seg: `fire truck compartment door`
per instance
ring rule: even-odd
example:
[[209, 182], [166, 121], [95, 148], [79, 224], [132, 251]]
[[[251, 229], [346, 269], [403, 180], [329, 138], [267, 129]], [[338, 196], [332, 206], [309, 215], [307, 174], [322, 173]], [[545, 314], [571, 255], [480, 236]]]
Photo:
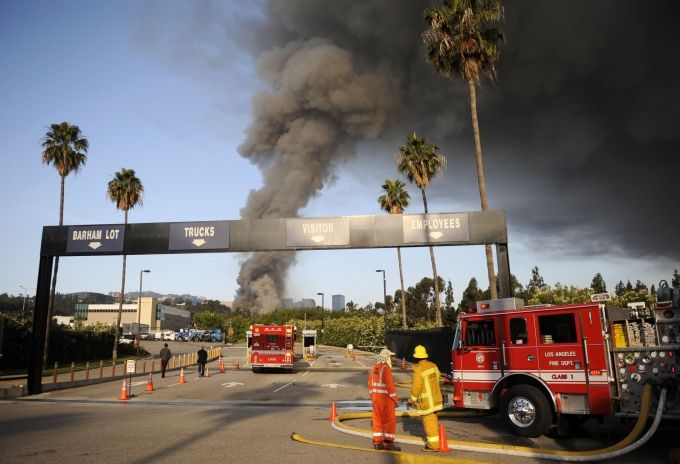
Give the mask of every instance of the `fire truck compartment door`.
[[583, 413], [587, 412], [587, 403], [588, 383], [583, 345], [581, 341], [583, 336], [579, 310], [569, 310], [534, 315], [538, 332], [538, 358], [539, 375], [550, 387], [552, 392], [557, 396], [579, 395], [584, 400]]
[[453, 367], [460, 369], [458, 373], [463, 385], [463, 390], [470, 391], [491, 391], [495, 383], [500, 379], [502, 366], [500, 344], [497, 330], [499, 326], [498, 318], [467, 320], [463, 327], [463, 340], [462, 347], [457, 350], [459, 365]]
[[532, 315], [518, 315], [514, 317], [507, 317], [503, 320], [505, 325], [503, 333], [504, 335], [503, 340], [505, 351], [505, 361], [504, 370], [506, 375], [511, 374], [515, 372], [528, 373], [538, 376], [538, 369], [539, 363], [538, 359], [537, 334], [534, 328]]

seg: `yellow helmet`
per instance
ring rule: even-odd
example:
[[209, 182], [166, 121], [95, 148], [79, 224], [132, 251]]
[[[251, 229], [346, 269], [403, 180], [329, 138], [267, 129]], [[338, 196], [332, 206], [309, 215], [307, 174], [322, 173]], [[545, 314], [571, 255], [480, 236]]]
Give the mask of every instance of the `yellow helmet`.
[[428, 355], [426, 350], [424, 346], [420, 345], [417, 345], [415, 349], [413, 355], [414, 358], [419, 359], [424, 359], [428, 358]]

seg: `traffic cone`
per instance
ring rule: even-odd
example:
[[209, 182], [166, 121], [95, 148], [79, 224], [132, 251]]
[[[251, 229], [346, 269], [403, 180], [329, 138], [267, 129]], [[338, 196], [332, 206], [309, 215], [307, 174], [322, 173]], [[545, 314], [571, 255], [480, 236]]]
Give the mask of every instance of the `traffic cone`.
[[179, 383], [182, 384], [186, 383], [186, 381], [183, 368], [181, 368], [180, 372]]
[[329, 421], [331, 422], [334, 422], [337, 417], [337, 412], [336, 403], [334, 402], [332, 403], [331, 412], [329, 417]]
[[406, 363], [405, 358], [402, 358], [401, 369], [406, 369]]
[[448, 447], [448, 443], [445, 430], [444, 424], [440, 423], [439, 426], [439, 452], [448, 452], [452, 450]]
[[119, 400], [124, 401], [124, 400], [128, 400], [127, 387], [126, 381], [124, 378], [123, 383], [121, 389], [120, 395], [119, 396]]
[[219, 363], [220, 369], [220, 373], [225, 373], [225, 365], [223, 360], [220, 360]]
[[209, 368], [207, 365], [205, 368], [205, 375], [203, 376], [208, 377], [210, 376], [209, 372]]
[[153, 392], [154, 390], [154, 388], [151, 374], [149, 374], [147, 384], [145, 390], [147, 392]]

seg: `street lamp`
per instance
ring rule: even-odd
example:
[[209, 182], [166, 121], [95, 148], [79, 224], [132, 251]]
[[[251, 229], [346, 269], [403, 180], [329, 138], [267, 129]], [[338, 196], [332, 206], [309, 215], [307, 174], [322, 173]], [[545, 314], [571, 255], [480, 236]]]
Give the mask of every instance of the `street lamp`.
[[324, 311], [325, 313], [324, 306], [324, 293], [317, 293], [318, 296], [319, 294], [322, 298], [321, 313], [321, 332], [323, 335], [324, 329]]
[[137, 324], [137, 356], [139, 356], [140, 328], [141, 303], [142, 285], [142, 281], [143, 273], [150, 273], [150, 270], [140, 270], [140, 281], [138, 299], [138, 309], [137, 313], [138, 317]]
[[21, 317], [22, 323], [25, 319], [25, 310], [27, 294], [27, 288], [23, 286], [20, 285], [20, 289], [21, 287], [24, 291], [22, 308]]
[[385, 328], [385, 332], [387, 329], [387, 309], [386, 288], [386, 281], [385, 270], [377, 270], [374, 272], [382, 272], [383, 276], [383, 291], [384, 297], [383, 301], [384, 307], [383, 309], [385, 321], [384, 320]]

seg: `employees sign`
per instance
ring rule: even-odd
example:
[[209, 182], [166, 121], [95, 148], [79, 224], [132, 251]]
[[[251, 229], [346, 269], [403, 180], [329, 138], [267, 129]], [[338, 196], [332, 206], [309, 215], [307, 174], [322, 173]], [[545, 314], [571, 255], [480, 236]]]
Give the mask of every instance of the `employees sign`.
[[460, 242], [469, 241], [469, 230], [468, 215], [464, 213], [459, 214], [429, 214], [407, 215], [403, 215], [403, 231], [405, 243], [426, 243], [449, 242]]

